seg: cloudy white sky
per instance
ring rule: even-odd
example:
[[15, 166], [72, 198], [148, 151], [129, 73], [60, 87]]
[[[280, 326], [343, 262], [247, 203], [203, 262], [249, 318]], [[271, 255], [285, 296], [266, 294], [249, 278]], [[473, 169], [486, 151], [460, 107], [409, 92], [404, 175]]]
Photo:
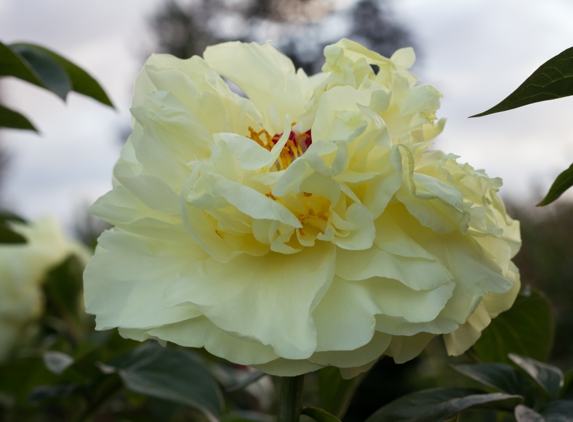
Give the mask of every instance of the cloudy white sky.
[[[542, 103], [498, 115], [472, 119], [466, 117], [480, 112], [499, 102], [543, 62], [573, 45], [573, 2], [566, 0], [525, 1], [518, 0], [393, 0], [394, 17], [410, 28], [423, 53], [421, 63], [413, 69], [422, 80], [437, 87], [445, 96], [438, 116], [449, 118], [445, 131], [438, 139], [437, 146], [447, 152], [452, 152], [478, 168], [485, 168], [490, 175], [502, 177], [505, 183], [501, 193], [506, 197], [520, 198], [531, 205], [539, 200], [557, 174], [573, 161], [573, 98]], [[42, 136], [10, 130], [1, 130], [0, 138], [12, 157], [3, 196], [13, 209], [32, 219], [48, 212], [69, 222], [82, 206], [91, 202], [110, 188], [111, 169], [119, 153], [119, 136], [128, 120], [132, 82], [151, 43], [145, 20], [163, 0], [0, 0], [0, 40], [7, 43], [23, 40], [44, 45], [73, 60], [97, 78], [118, 108], [114, 111], [73, 93], [65, 105], [54, 95], [17, 81], [7, 80], [2, 84], [2, 102], [24, 112], [42, 132]]]

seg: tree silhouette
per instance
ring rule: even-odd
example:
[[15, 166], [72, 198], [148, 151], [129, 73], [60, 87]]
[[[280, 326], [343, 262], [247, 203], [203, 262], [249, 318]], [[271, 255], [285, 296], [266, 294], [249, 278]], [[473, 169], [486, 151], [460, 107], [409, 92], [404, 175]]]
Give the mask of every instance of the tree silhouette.
[[154, 33], [158, 51], [168, 53], [184, 59], [202, 53], [207, 46], [221, 42], [233, 40], [262, 42], [271, 39], [276, 47], [292, 59], [297, 68], [303, 68], [309, 75], [318, 72], [323, 64], [322, 48], [343, 37], [347, 37], [363, 44], [367, 47], [386, 56], [391, 55], [396, 49], [414, 44], [409, 31], [392, 18], [387, 0], [360, 0], [345, 10], [336, 10], [329, 0], [199, 0], [183, 5], [175, 0], [169, 0], [160, 7], [150, 19], [150, 25]]

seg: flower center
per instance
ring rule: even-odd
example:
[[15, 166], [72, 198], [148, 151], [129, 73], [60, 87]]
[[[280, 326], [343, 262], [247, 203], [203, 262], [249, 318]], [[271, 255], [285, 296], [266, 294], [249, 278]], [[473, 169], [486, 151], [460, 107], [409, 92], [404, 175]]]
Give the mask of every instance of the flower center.
[[[291, 130], [289, 137], [273, 167], [271, 167], [271, 171], [276, 171], [285, 170], [290, 164], [304, 153], [312, 143], [311, 129], [303, 133], [297, 133]], [[258, 132], [249, 125], [249, 138], [256, 142], [261, 146], [270, 151], [282, 137], [283, 133], [279, 133], [271, 136], [268, 131], [264, 129]]]

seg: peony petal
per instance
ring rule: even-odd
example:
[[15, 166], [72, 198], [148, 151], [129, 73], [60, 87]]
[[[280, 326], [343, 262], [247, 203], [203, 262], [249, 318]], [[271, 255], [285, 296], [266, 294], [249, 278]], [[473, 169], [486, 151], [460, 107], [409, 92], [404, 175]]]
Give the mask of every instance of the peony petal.
[[361, 366], [349, 368], [340, 368], [340, 373], [342, 378], [348, 380], [354, 378], [359, 375], [366, 372], [372, 368], [378, 361], [378, 359], [368, 362], [370, 363]]
[[336, 274], [347, 280], [363, 280], [373, 277], [382, 277], [397, 280], [414, 290], [431, 290], [452, 280], [452, 276], [447, 269], [435, 260], [431, 260], [393, 255], [375, 246], [369, 249], [358, 251], [339, 251], [336, 264]]
[[200, 315], [197, 309], [191, 305], [178, 308], [166, 308], [157, 298], [161, 296], [167, 285], [194, 262], [209, 257], [190, 237], [187, 244], [150, 239], [117, 229], [104, 232], [99, 239], [99, 245], [94, 256], [89, 262], [84, 273], [84, 283], [86, 312], [96, 315], [96, 329], [103, 330], [119, 326], [127, 328], [149, 328], [180, 321]]
[[[296, 116], [303, 112], [307, 101], [311, 94], [310, 88], [305, 76], [297, 75], [294, 66], [290, 60], [280, 53], [269, 43], [261, 45], [255, 43], [245, 44], [237, 42], [230, 42], [207, 47], [204, 53], [205, 59], [213, 69], [239, 86], [265, 118], [264, 126], [268, 130], [275, 133], [279, 133], [283, 125], [282, 119], [285, 115]], [[270, 107], [275, 107], [280, 120], [275, 122], [270, 116]]]
[[340, 368], [350, 368], [365, 365], [379, 358], [385, 351], [391, 342], [392, 336], [381, 332], [375, 332], [369, 343], [355, 350], [341, 351], [331, 350], [333, 351], [318, 352], [314, 353], [307, 361], [327, 366], [336, 366]]
[[292, 377], [319, 370], [324, 366], [322, 365], [312, 363], [307, 360], [298, 360], [282, 359], [280, 358], [268, 363], [252, 365], [255, 369], [271, 375], [282, 377]]
[[374, 222], [371, 214], [367, 208], [358, 203], [354, 203], [347, 208], [345, 216], [348, 222], [352, 224], [352, 228], [349, 235], [344, 237], [335, 237], [334, 243], [341, 249], [356, 250], [366, 250], [372, 246], [375, 236]]
[[[271, 345], [279, 356], [291, 359], [301, 359], [308, 358], [316, 348], [316, 331], [311, 314], [330, 284], [333, 276], [335, 253], [334, 246], [326, 244], [318, 244], [302, 253], [286, 255], [271, 252], [262, 259], [246, 255], [239, 256], [224, 265], [212, 259], [198, 262], [186, 278], [174, 281], [165, 293], [166, 305], [171, 306], [188, 303], [194, 304], [208, 318], [221, 329], [255, 339], [265, 345]], [[227, 312], [231, 306], [234, 312]]]
[[317, 352], [340, 350], [354, 350], [363, 346], [370, 342], [374, 334], [375, 320], [374, 315], [381, 311], [368, 296], [368, 290], [357, 288], [352, 284], [338, 277], [334, 277], [331, 285], [313, 313], [314, 322], [317, 328]]
[[[193, 205], [203, 209], [212, 209], [223, 208], [220, 203], [222, 199], [232, 205], [245, 214], [257, 219], [267, 219], [276, 220], [296, 228], [303, 227], [299, 221], [286, 207], [264, 195], [248, 187], [236, 182], [231, 181], [219, 175], [211, 173], [202, 177], [195, 185], [195, 188], [187, 196], [186, 201], [189, 205]], [[198, 188], [199, 182], [204, 182], [203, 189]]]
[[422, 332], [412, 336], [396, 336], [392, 337], [392, 340], [386, 354], [394, 358], [395, 363], [399, 364], [404, 363], [418, 356], [427, 345], [436, 335]]
[[263, 364], [279, 358], [274, 352], [272, 347], [263, 345], [246, 338], [242, 338], [223, 331], [205, 317], [198, 317], [176, 323], [161, 326], [148, 331], [149, 335], [160, 339], [178, 344], [185, 347], [204, 347], [209, 353], [240, 365], [246, 365]]

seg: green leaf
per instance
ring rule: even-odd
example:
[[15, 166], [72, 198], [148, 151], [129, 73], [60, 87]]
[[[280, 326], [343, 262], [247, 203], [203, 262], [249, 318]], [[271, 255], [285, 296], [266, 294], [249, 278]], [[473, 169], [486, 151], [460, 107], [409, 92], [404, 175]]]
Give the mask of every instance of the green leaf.
[[475, 115], [470, 117], [478, 117], [508, 110], [520, 107], [537, 102], [545, 101], [573, 95], [573, 47], [566, 50], [544, 63], [511, 94], [497, 105], [484, 112]]
[[38, 51], [31, 49], [23, 48], [16, 44], [8, 47], [21, 56], [36, 73], [46, 88], [65, 100], [67, 95], [72, 89], [72, 83], [65, 69], [59, 63], [55, 61], [49, 56]]
[[451, 388], [436, 388], [438, 389], [425, 390], [404, 396], [383, 407], [366, 420], [366, 422], [442, 422], [457, 415], [464, 410], [472, 408], [491, 408], [499, 410], [512, 410], [515, 406], [523, 401], [522, 396], [499, 393], [484, 394], [478, 390]]
[[573, 422], [573, 400], [558, 400], [548, 403], [541, 411], [542, 415], [545, 417], [545, 421], [550, 422]]
[[514, 395], [522, 395], [525, 399], [525, 403], [533, 405], [535, 399], [533, 386], [529, 380], [519, 371], [510, 365], [501, 363], [485, 363], [481, 364], [472, 364], [458, 365], [452, 366], [455, 370], [477, 381], [502, 392]]
[[538, 413], [532, 409], [526, 406], [522, 405], [516, 406], [514, 414], [516, 418], [517, 422], [546, 422], [546, 420]]
[[0, 105], [0, 127], [15, 129], [30, 130], [38, 132], [34, 125], [23, 115], [15, 111], [4, 106]]
[[27, 243], [26, 238], [19, 233], [13, 230], [10, 226], [9, 222], [14, 221], [14, 222], [25, 223], [25, 220], [15, 214], [5, 210], [0, 210], [0, 244], [20, 244]]
[[[84, 266], [75, 255], [70, 255], [63, 261], [48, 272], [44, 285], [49, 308], [65, 320], [69, 324], [74, 324], [74, 322], [79, 322], [83, 313], [81, 299], [81, 295], [83, 287], [83, 274]], [[69, 329], [75, 329], [72, 325]]]
[[536, 205], [538, 206], [543, 206], [547, 205], [551, 203], [557, 199], [568, 189], [573, 185], [573, 163], [570, 167], [558, 175], [558, 176], [553, 183], [549, 191], [543, 200]]
[[26, 60], [19, 54], [15, 52], [8, 46], [0, 42], [0, 76], [12, 76], [33, 84], [43, 88], [47, 88], [36, 72]]
[[152, 342], [141, 346], [130, 352], [112, 361], [109, 365], [116, 368], [126, 388], [134, 392], [186, 405], [202, 411], [212, 419], [222, 412], [222, 395], [215, 380], [203, 364], [190, 352], [185, 350], [172, 348], [164, 348]]
[[307, 416], [318, 422], [340, 422], [340, 419], [323, 409], [318, 408], [314, 407], [303, 407], [302, 414]]
[[483, 362], [500, 362], [511, 363], [507, 354], [512, 353], [533, 358], [540, 361], [546, 361], [552, 348], [554, 331], [554, 320], [551, 305], [547, 298], [541, 293], [533, 289], [526, 289], [523, 293], [518, 295], [513, 307], [494, 318], [489, 326], [483, 331], [481, 336], [472, 348]]
[[348, 380], [342, 378], [339, 369], [335, 367], [325, 367], [318, 372], [319, 386], [319, 397], [321, 406], [327, 411], [340, 418], [343, 417], [347, 410], [353, 396], [363, 377], [359, 376]]
[[15, 360], [7, 364], [0, 367], [0, 390], [4, 393], [8, 393], [16, 399], [17, 406], [20, 407], [29, 405], [28, 400], [28, 396], [34, 387], [41, 385], [56, 384], [58, 381], [58, 376], [50, 372], [46, 367], [42, 359], [38, 357], [28, 357]]
[[565, 399], [573, 399], [573, 369], [568, 370], [564, 375], [564, 384], [561, 391], [560, 396], [560, 398]]
[[564, 383], [564, 377], [562, 371], [556, 367], [530, 358], [524, 357], [511, 353], [509, 356], [512, 361], [526, 372], [548, 395], [551, 400], [556, 400]]
[[28, 396], [28, 400], [31, 404], [36, 406], [40, 404], [44, 400], [53, 398], [70, 396], [69, 395], [76, 391], [76, 386], [72, 384], [68, 383], [61, 383], [63, 384], [51, 385], [45, 385], [34, 387]]
[[64, 69], [67, 73], [67, 75], [71, 81], [71, 86], [74, 91], [92, 98], [101, 103], [109, 106], [113, 108], [113, 104], [99, 83], [90, 75], [85, 71], [70, 61], [52, 51], [40, 46], [26, 43], [20, 43], [16, 44], [12, 44], [11, 48], [15, 49], [20, 52], [26, 52], [30, 54], [34, 54], [41, 55], [50, 59]]
[[25, 237], [11, 229], [6, 222], [0, 220], [0, 244], [24, 244], [28, 242]]

